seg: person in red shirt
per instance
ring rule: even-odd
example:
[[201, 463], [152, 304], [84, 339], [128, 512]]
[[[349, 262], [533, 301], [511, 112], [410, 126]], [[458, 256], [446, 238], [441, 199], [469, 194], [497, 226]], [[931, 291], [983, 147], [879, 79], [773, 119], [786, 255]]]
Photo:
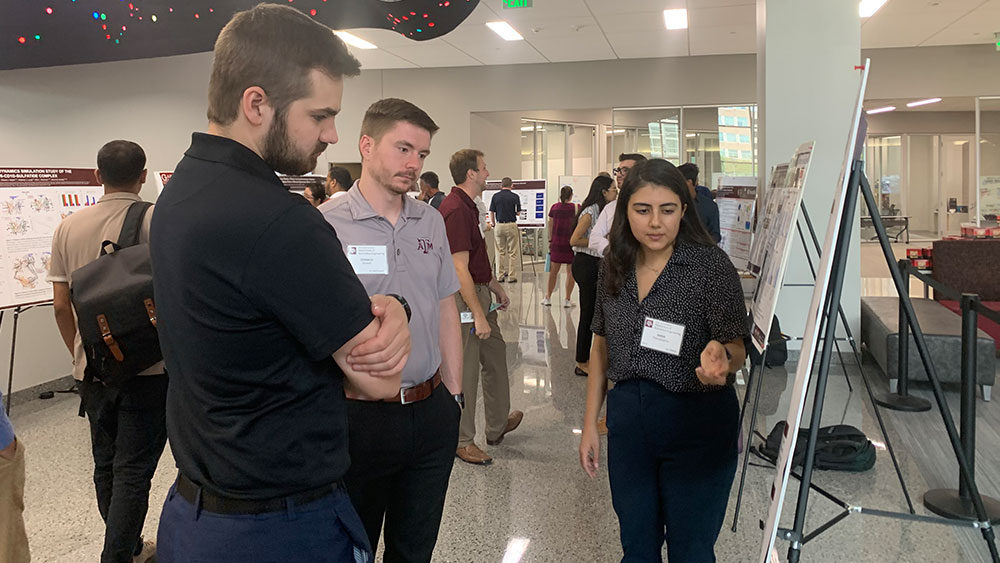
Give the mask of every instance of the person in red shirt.
[[503, 311], [509, 304], [509, 298], [493, 274], [482, 233], [479, 227], [479, 212], [473, 200], [485, 190], [488, 174], [483, 153], [474, 149], [462, 149], [451, 157], [450, 170], [456, 185], [438, 208], [443, 217], [454, 264], [461, 287], [457, 300], [463, 323], [463, 391], [466, 401], [460, 424], [457, 457], [470, 464], [489, 465], [493, 459], [475, 444], [475, 413], [481, 363], [487, 445], [498, 445], [506, 434], [516, 429], [523, 419], [522, 411], [511, 411], [506, 346], [497, 323], [497, 312], [491, 306], [494, 295]]
[[[563, 264], [571, 265], [574, 258], [573, 250], [570, 244], [570, 238], [574, 230], [576, 219], [576, 205], [571, 202], [573, 191], [571, 186], [562, 186], [560, 193], [560, 202], [555, 204], [550, 208], [549, 217], [549, 241], [550, 269], [546, 296], [541, 303], [546, 306], [551, 305], [551, 297], [556, 285], [560, 269]], [[570, 298], [575, 282], [571, 269], [568, 267], [563, 307], [573, 307]]]

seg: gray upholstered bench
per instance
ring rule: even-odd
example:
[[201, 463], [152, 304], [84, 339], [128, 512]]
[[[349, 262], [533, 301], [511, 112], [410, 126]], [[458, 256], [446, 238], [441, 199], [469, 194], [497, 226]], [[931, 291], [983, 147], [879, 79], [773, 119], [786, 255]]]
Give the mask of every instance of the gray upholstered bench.
[[[911, 299], [919, 324], [925, 336], [931, 357], [938, 375], [942, 382], [959, 382], [961, 378], [961, 317], [935, 301], [926, 299]], [[889, 380], [889, 389], [895, 393], [897, 380], [898, 348], [898, 312], [899, 300], [895, 297], [863, 297], [861, 301], [861, 340]], [[978, 329], [977, 350], [977, 383], [982, 386], [983, 400], [989, 401], [996, 374], [996, 360], [994, 340], [984, 331]], [[911, 333], [909, 348], [908, 374], [911, 381], [927, 381], [927, 376]]]

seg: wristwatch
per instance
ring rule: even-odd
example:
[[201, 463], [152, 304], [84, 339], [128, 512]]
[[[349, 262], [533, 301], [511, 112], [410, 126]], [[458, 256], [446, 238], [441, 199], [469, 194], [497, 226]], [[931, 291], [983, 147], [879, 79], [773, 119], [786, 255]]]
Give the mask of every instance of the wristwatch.
[[465, 402], [464, 393], [458, 393], [452, 395], [454, 399], [459, 405], [464, 412], [465, 405]]
[[412, 312], [410, 307], [408, 303], [405, 298], [400, 295], [396, 294], [386, 294], [387, 296], [395, 298], [403, 307], [407, 317], [408, 323], [412, 318]]

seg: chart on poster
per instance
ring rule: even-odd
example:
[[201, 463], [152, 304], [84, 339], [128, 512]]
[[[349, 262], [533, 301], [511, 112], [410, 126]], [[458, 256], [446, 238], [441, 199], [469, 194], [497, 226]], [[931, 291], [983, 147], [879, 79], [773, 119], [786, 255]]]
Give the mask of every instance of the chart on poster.
[[52, 286], [46, 279], [51, 257], [52, 236], [62, 220], [75, 212], [95, 204], [103, 194], [103, 187], [97, 183], [93, 169], [69, 168], [0, 168], [0, 219], [3, 227], [0, 233], [0, 309], [52, 300]]
[[724, 176], [717, 181], [716, 202], [719, 212], [719, 223], [721, 238], [719, 245], [727, 254], [737, 269], [742, 270], [746, 268], [751, 249], [752, 225], [754, 215], [757, 190], [757, 178], [744, 176]]

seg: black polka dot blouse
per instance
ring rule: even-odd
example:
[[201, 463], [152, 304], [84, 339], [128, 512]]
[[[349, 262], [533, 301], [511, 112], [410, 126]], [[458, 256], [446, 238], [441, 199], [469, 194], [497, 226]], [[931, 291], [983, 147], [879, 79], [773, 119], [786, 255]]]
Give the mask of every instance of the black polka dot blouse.
[[[728, 256], [718, 247], [678, 243], [671, 257], [644, 300], [639, 303], [636, 277], [634, 267], [617, 295], [611, 295], [605, 288], [605, 278], [608, 274], [606, 261], [602, 260], [597, 287], [597, 296], [592, 332], [606, 338], [608, 346], [608, 379], [617, 382], [633, 379], [648, 379], [656, 382], [673, 392], [701, 392], [718, 391], [719, 387], [702, 385], [694, 371], [700, 364], [700, 354], [711, 339], [726, 342], [747, 338], [747, 313], [739, 277]], [[676, 356], [640, 346], [644, 324], [647, 317], [685, 326], [680, 354]]]

